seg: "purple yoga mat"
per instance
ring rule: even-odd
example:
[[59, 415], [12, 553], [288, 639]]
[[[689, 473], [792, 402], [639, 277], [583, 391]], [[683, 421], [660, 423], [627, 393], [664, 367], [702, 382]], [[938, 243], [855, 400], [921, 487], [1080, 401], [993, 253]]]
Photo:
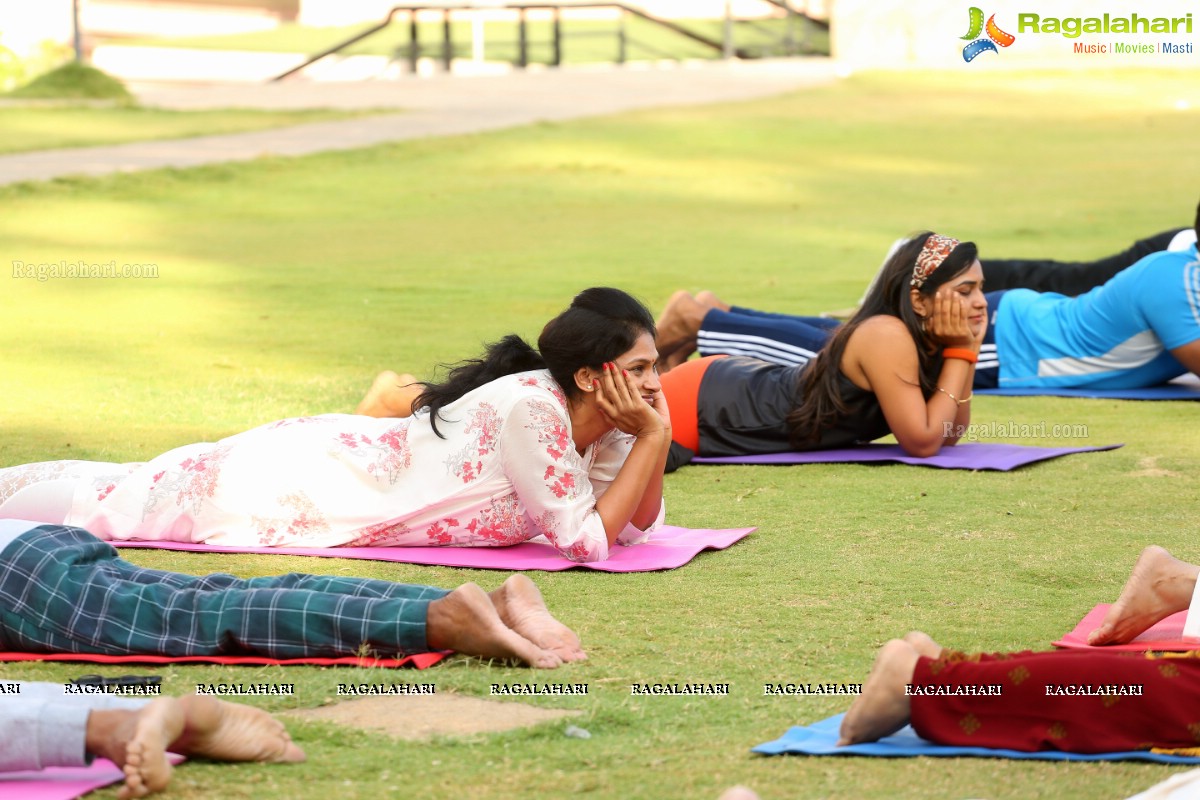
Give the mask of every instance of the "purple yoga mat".
[[1021, 466], [1070, 454], [1115, 449], [1124, 445], [1117, 444], [1094, 447], [1065, 447], [1053, 448], [991, 443], [966, 443], [942, 448], [938, 454], [924, 458], [910, 456], [898, 445], [872, 444], [849, 448], [813, 451], [709, 458], [697, 457], [690, 463], [703, 464], [794, 465], [796, 464], [891, 462], [948, 469], [1009, 471]]
[[149, 548], [203, 552], [246, 553], [332, 557], [511, 571], [530, 570], [556, 571], [579, 567], [609, 572], [637, 572], [678, 568], [706, 549], [724, 549], [753, 532], [756, 528], [724, 529], [690, 529], [664, 525], [645, 543], [629, 546], [614, 545], [606, 562], [576, 563], [561, 556], [550, 544], [535, 540], [508, 547], [348, 547], [322, 548], [270, 547], [241, 547], [162, 541], [110, 541], [116, 547]]
[[[105, 759], [97, 759], [88, 767], [52, 767], [44, 770], [0, 773], [0, 797], [24, 800], [71, 800], [124, 779], [124, 773], [113, 763]], [[173, 764], [182, 762], [182, 757], [170, 755]]]

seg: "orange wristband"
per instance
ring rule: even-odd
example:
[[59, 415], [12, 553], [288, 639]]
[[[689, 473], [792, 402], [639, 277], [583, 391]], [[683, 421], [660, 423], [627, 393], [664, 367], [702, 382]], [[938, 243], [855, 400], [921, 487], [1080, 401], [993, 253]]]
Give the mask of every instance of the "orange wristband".
[[961, 359], [973, 364], [977, 363], [979, 357], [975, 352], [965, 348], [945, 348], [942, 354], [944, 359]]

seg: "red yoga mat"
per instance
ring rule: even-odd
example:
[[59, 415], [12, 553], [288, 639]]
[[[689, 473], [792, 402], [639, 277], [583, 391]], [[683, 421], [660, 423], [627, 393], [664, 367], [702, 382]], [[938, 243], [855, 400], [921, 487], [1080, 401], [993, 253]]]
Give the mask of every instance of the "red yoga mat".
[[0, 652], [0, 662], [31, 661], [76, 662], [107, 664], [212, 664], [236, 666], [292, 665], [347, 666], [369, 668], [401, 668], [426, 669], [450, 655], [450, 651], [435, 652], [415, 654], [400, 658], [376, 658], [355, 656], [331, 658], [274, 659], [260, 656], [184, 656], [180, 657], [152, 655], [115, 655], [76, 653], [38, 653]]
[[1116, 645], [1092, 646], [1087, 643], [1088, 634], [1100, 625], [1111, 604], [1098, 604], [1077, 624], [1075, 628], [1053, 644], [1058, 647], [1103, 650], [1142, 651], [1183, 651], [1200, 650], [1200, 640], [1186, 640], [1182, 637], [1187, 611], [1182, 611], [1163, 619], [1128, 643]]

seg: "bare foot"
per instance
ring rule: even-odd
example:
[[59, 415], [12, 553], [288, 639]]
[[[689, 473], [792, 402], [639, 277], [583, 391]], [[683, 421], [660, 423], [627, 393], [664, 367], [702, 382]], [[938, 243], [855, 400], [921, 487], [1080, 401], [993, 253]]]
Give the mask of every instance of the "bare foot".
[[698, 343], [697, 339], [692, 339], [685, 342], [665, 357], [661, 357], [658, 366], [659, 374], [662, 374], [681, 365], [689, 359], [692, 354], [696, 352]]
[[938, 644], [928, 635], [920, 631], [911, 631], [903, 637], [903, 640], [910, 644], [920, 655], [933, 659], [939, 658], [943, 651], [942, 646]]
[[291, 763], [305, 761], [305, 753], [292, 742], [282, 723], [263, 710], [247, 705], [222, 701], [206, 696], [185, 696], [178, 700], [184, 710], [184, 724], [182, 733], [168, 747], [172, 752], [222, 761], [248, 761], [272, 763]]
[[874, 741], [900, 730], [910, 720], [910, 701], [904, 689], [912, 680], [915, 667], [920, 655], [914, 646], [901, 639], [894, 639], [885, 644], [879, 651], [862, 693], [852, 704], [841, 724], [838, 746]]
[[[678, 291], [672, 295], [656, 325], [657, 332], [656, 345], [660, 358], [659, 372], [664, 372], [681, 363], [694, 349], [697, 336], [705, 314], [709, 310], [685, 291]], [[682, 359], [676, 352], [684, 349]]]
[[508, 627], [502, 620], [490, 597], [474, 583], [466, 583], [428, 606], [426, 629], [427, 644], [432, 649], [449, 649], [463, 654], [487, 658], [514, 659], [536, 668], [549, 669], [558, 667], [563, 661], [558, 654], [543, 648]]
[[1188, 609], [1200, 568], [1174, 558], [1162, 547], [1150, 546], [1142, 551], [1118, 599], [1110, 608], [1101, 625], [1088, 635], [1089, 645], [1118, 644], [1128, 642], [1157, 622], [1176, 612]]
[[833, 310], [820, 312], [818, 316], [822, 318], [846, 321], [852, 318], [860, 310], [861, 306], [852, 306]]
[[177, 698], [159, 698], [137, 710], [97, 710], [89, 713], [86, 727], [85, 744], [87, 751], [114, 762], [125, 773], [125, 782], [118, 794], [119, 799], [139, 798], [164, 789], [170, 782], [172, 767], [166, 756], [167, 747], [183, 732], [185, 721], [185, 710]]
[[413, 403], [425, 389], [424, 385], [413, 375], [406, 373], [398, 374], [391, 371], [383, 371], [375, 378], [371, 387], [356, 409], [356, 414], [380, 418], [401, 418], [411, 416]]
[[501, 587], [490, 593], [490, 597], [501, 619], [505, 625], [543, 649], [556, 653], [565, 662], [581, 661], [587, 658], [577, 635], [569, 628], [551, 615], [536, 585], [526, 575], [514, 574], [507, 579]]
[[759, 795], [747, 787], [742, 785], [735, 785], [724, 791], [717, 800], [760, 800]]
[[[732, 309], [731, 305], [723, 301], [710, 291], [704, 290], [695, 295], [695, 300], [700, 304], [706, 308], [711, 309], [715, 308], [724, 312], [728, 312]], [[736, 788], [745, 788], [743, 787], [733, 787]]]

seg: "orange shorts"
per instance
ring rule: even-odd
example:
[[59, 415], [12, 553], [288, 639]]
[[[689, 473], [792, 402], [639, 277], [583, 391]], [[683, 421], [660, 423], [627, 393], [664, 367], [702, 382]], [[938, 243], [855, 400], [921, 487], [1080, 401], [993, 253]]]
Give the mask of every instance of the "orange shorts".
[[698, 452], [699, 444], [698, 417], [698, 395], [703, 375], [713, 360], [726, 356], [716, 355], [687, 361], [662, 375], [660, 381], [671, 419], [673, 441], [694, 452]]

